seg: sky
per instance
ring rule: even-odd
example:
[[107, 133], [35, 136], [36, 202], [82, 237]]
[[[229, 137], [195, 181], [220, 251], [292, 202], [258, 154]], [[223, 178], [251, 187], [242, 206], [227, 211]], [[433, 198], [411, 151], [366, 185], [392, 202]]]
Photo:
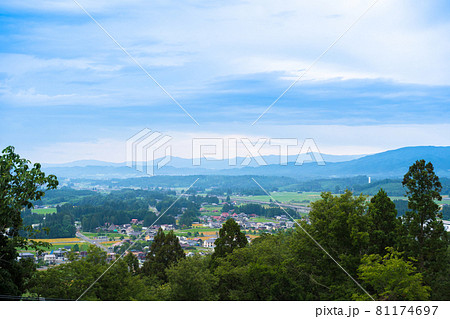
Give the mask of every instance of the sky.
[[[262, 0], [232, 1], [59, 0], [13, 1], [0, 0], [0, 148], [13, 145], [18, 153], [34, 162], [57, 163], [88, 159], [116, 162], [126, 161], [126, 141], [144, 128], [171, 136], [172, 155], [188, 158], [192, 156], [192, 140], [199, 138], [222, 138], [225, 142], [231, 138], [251, 140], [281, 138], [297, 139], [300, 146], [305, 139], [313, 139], [321, 152], [328, 154], [368, 154], [413, 145], [449, 145], [450, 127], [450, 4], [446, 1], [435, 0], [416, 2], [397, 0], [368, 0], [268, 1]], [[246, 150], [239, 144], [239, 156]], [[263, 153], [273, 153], [274, 149], [266, 148]], [[259, 117], [272, 103], [269, 112]]]

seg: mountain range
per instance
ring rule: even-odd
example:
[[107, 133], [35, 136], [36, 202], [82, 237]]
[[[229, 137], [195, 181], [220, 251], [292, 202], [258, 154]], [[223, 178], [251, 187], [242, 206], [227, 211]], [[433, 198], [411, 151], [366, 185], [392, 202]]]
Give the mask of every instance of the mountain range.
[[[169, 163], [160, 169], [154, 168], [155, 175], [249, 175], [286, 176], [303, 179], [343, 177], [362, 175], [370, 176], [374, 178], [402, 177], [407, 171], [409, 166], [419, 159], [424, 159], [433, 163], [436, 173], [442, 177], [450, 177], [450, 146], [412, 146], [369, 155], [347, 155], [341, 156], [321, 154], [326, 165], [320, 165], [311, 159], [317, 158], [317, 154], [302, 155], [303, 165], [296, 165], [297, 156], [289, 156], [287, 165], [279, 165], [279, 156], [273, 155], [263, 157], [267, 165], [258, 165], [254, 159], [248, 166], [242, 165], [245, 158], [236, 158], [237, 166], [229, 166], [229, 159], [223, 160], [202, 159], [200, 166], [193, 166], [191, 159], [172, 157]], [[58, 175], [58, 177], [75, 179], [79, 178], [96, 179], [127, 178], [134, 177], [149, 176], [141, 172], [126, 166], [126, 163], [114, 163], [91, 160], [86, 160], [62, 164], [43, 164], [46, 173]]]

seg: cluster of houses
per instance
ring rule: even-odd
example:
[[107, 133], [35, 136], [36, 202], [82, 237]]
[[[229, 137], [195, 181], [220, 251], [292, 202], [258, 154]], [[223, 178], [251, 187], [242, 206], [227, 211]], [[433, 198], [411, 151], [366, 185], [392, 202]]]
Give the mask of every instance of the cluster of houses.
[[[51, 265], [60, 264], [64, 263], [68, 261], [67, 257], [67, 253], [71, 251], [71, 246], [67, 246], [50, 252], [44, 252], [41, 254], [35, 254], [27, 252], [19, 253], [18, 260], [25, 259], [31, 259], [36, 263], [43, 262], [46, 264]], [[81, 251], [79, 252], [74, 252], [79, 258], [83, 258], [87, 256], [87, 251]]]
[[203, 221], [206, 226], [212, 228], [220, 228], [227, 219], [232, 218], [239, 224], [242, 230], [254, 230], [269, 231], [273, 231], [290, 228], [294, 227], [294, 223], [287, 215], [276, 216], [273, 222], [265, 221], [267, 222], [256, 222], [251, 220], [251, 218], [258, 217], [256, 214], [251, 214], [239, 213], [239, 214], [231, 212], [222, 213], [216, 216], [207, 216], [205, 215], [200, 217], [200, 220]]

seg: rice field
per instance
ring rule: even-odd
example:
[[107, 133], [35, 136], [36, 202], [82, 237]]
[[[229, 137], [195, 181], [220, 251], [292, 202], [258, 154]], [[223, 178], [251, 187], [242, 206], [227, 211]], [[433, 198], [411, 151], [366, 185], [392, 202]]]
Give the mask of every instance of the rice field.
[[53, 244], [62, 243], [76, 243], [82, 241], [77, 237], [73, 237], [75, 238], [63, 238], [45, 239], [36, 239], [36, 240]]

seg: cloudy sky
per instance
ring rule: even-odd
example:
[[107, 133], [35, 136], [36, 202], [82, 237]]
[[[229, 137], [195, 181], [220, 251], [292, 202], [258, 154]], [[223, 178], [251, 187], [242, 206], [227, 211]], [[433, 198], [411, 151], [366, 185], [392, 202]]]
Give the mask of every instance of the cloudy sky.
[[[91, 159], [119, 162], [126, 160], [126, 140], [145, 127], [172, 136], [173, 155], [191, 157], [191, 139], [208, 137], [241, 138], [312, 138], [324, 154], [366, 154], [412, 145], [449, 145], [450, 127], [450, 3], [444, 0], [421, 1], [381, 0], [372, 6], [374, 0], [274, 1], [256, 0], [240, 1], [76, 0], [58, 0], [14, 1], [0, 0], [0, 148], [13, 144], [21, 155], [35, 161], [52, 163]], [[263, 112], [295, 81], [304, 74], [302, 78], [289, 90], [253, 125]], [[353, 24], [352, 28], [310, 68], [311, 64]], [[106, 34], [105, 30], [130, 54], [132, 59]], [[104, 29], [99, 27], [82, 8], [86, 10]]]

